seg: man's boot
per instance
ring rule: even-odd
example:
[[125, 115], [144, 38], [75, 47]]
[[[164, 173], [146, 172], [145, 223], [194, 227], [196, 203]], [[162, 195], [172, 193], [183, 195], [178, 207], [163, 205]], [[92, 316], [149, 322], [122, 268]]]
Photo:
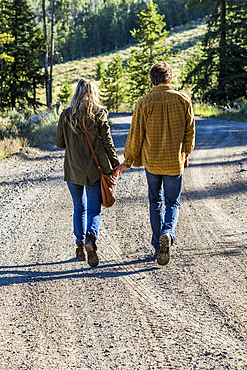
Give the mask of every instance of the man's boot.
[[159, 240], [160, 244], [160, 249], [157, 255], [157, 263], [160, 265], [167, 265], [169, 261], [170, 257], [170, 248], [172, 243], [172, 239], [171, 235], [167, 232], [165, 232], [160, 236]]

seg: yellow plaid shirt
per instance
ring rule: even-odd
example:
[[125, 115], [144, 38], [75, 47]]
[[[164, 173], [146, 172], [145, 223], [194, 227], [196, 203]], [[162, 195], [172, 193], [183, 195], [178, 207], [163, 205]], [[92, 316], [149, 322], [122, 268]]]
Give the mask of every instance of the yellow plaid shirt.
[[154, 174], [169, 175], [179, 175], [183, 172], [186, 155], [191, 153], [195, 144], [195, 119], [190, 98], [186, 94], [175, 91], [168, 85], [160, 85], [152, 88], [149, 94], [140, 99], [136, 104], [133, 114], [131, 126], [129, 131], [124, 152], [124, 166], [128, 168], [132, 166], [139, 167], [144, 166], [150, 172]]

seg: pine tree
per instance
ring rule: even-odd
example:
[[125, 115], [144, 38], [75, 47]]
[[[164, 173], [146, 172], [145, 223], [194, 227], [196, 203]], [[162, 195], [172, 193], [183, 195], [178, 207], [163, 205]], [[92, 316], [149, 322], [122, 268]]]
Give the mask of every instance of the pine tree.
[[229, 101], [247, 96], [247, 51], [246, 47], [247, 27], [247, 5], [245, 0], [219, 0], [215, 1], [211, 0], [194, 0], [188, 4], [191, 6], [196, 4], [210, 7], [212, 14], [207, 24], [208, 29], [202, 44], [202, 54], [201, 59], [194, 68], [186, 77], [185, 84], [189, 84], [194, 82], [193, 90], [193, 97], [221, 105], [225, 105]]
[[41, 32], [36, 26], [34, 22], [35, 16], [28, 5], [26, 0], [2, 0], [3, 5], [3, 14], [7, 20], [6, 26], [10, 31], [13, 38], [13, 42], [3, 45], [7, 53], [13, 58], [13, 62], [6, 66], [3, 84], [5, 88], [5, 93], [3, 106], [7, 107], [10, 106], [13, 108], [17, 106], [23, 106], [27, 103], [36, 106], [36, 90], [37, 86], [43, 83], [43, 74], [40, 63], [40, 58], [44, 52], [44, 40]]
[[100, 81], [103, 75], [104, 65], [104, 63], [101, 56], [100, 56], [98, 60], [98, 63], [96, 63], [96, 74], [95, 79], [96, 81]]
[[[202, 47], [201, 43], [197, 42], [196, 47], [191, 57], [187, 59], [185, 64], [182, 68], [181, 75], [182, 84], [182, 88], [183, 88], [185, 84], [190, 85], [193, 87], [196, 81], [193, 72], [195, 68], [199, 63], [201, 61], [202, 61], [203, 54]], [[188, 79], [187, 83], [184, 82]], [[189, 75], [189, 79], [188, 77]]]
[[43, 30], [45, 45], [44, 61], [45, 77], [45, 82], [46, 100], [46, 104], [49, 108], [50, 106], [50, 101], [49, 82], [48, 72], [49, 56], [49, 52], [47, 38], [47, 30], [46, 17], [47, 19], [46, 11], [45, 0], [42, 0], [42, 10], [43, 26]]
[[14, 58], [7, 53], [4, 46], [13, 42], [15, 40], [14, 39], [6, 26], [7, 22], [7, 20], [4, 16], [3, 11], [4, 4], [2, 0], [0, 2], [0, 22], [1, 26], [0, 43], [0, 97], [0, 110], [4, 110], [3, 109], [6, 93], [6, 86], [4, 86], [4, 75], [5, 77], [7, 67], [14, 61]]
[[131, 33], [139, 47], [131, 49], [131, 55], [127, 62], [128, 66], [128, 71], [130, 83], [130, 87], [128, 95], [130, 105], [149, 91], [150, 87], [150, 83], [148, 73], [150, 68], [156, 59], [162, 57], [162, 59], [166, 58], [169, 50], [170, 50], [164, 43], [167, 37], [168, 33], [165, 29], [166, 23], [162, 21], [164, 17], [157, 13], [157, 5], [153, 3], [153, 0], [150, 0], [145, 9], [139, 12], [137, 24], [139, 25], [139, 29], [134, 29]]
[[64, 104], [68, 104], [68, 101], [69, 103], [71, 96], [72, 98], [73, 90], [71, 84], [69, 81], [68, 77], [66, 75], [66, 77], [62, 85], [61, 84], [60, 93], [58, 95], [59, 101]]
[[229, 13], [228, 11], [227, 34], [228, 37], [231, 41], [228, 47], [226, 65], [227, 63], [226, 77], [224, 81], [226, 94], [229, 101], [232, 101], [244, 98], [247, 98], [247, 26], [247, 5], [246, 1], [242, 0], [237, 0], [233, 3]]
[[125, 99], [125, 71], [122, 64], [122, 58], [117, 53], [111, 62], [104, 71], [101, 81], [100, 88], [100, 96], [103, 103], [109, 111], [113, 111], [118, 112], [121, 105]]

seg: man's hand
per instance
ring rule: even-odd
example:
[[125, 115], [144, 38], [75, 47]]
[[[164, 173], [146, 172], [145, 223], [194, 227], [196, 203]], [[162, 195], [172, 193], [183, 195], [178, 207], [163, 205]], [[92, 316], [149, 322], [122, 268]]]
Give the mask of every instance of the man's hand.
[[114, 172], [117, 172], [121, 177], [121, 172], [125, 171], [126, 169], [127, 171], [127, 167], [126, 167], [122, 164], [119, 165], [114, 168]]
[[189, 154], [187, 153], [186, 152], [185, 158], [184, 167], [189, 167], [188, 158], [189, 158]]

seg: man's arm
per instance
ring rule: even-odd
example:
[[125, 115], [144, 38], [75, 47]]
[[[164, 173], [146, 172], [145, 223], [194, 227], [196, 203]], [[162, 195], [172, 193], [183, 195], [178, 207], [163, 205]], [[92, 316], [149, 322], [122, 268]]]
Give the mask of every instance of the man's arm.
[[145, 134], [146, 128], [146, 118], [143, 110], [138, 101], [133, 112], [132, 120], [124, 151], [124, 156], [125, 160], [124, 161], [123, 166], [127, 168], [130, 168], [131, 166], [135, 161], [139, 154], [140, 154]]
[[191, 101], [190, 101], [186, 114], [186, 125], [185, 129], [184, 140], [183, 145], [185, 149], [186, 157], [187, 157], [190, 155], [194, 148], [195, 144], [195, 119], [194, 115]]

